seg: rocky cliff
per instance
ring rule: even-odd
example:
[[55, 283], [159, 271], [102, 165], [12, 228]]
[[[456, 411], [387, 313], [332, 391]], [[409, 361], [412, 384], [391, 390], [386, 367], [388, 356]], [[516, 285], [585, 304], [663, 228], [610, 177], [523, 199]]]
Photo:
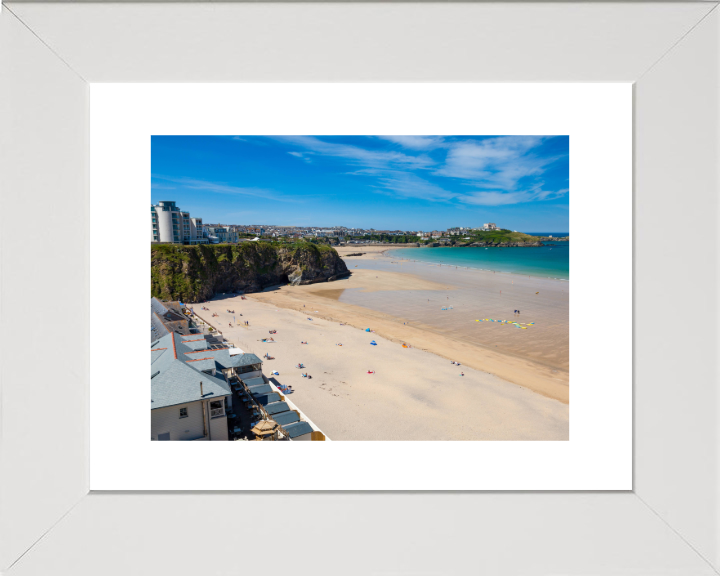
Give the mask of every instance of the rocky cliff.
[[246, 242], [239, 244], [193, 245], [151, 245], [151, 295], [163, 300], [179, 300], [190, 302], [204, 301], [217, 293], [245, 291], [249, 292], [259, 291], [269, 286], [287, 283], [295, 285], [331, 281], [349, 274], [346, 265], [331, 246], [306, 243], [286, 245], [264, 242]]

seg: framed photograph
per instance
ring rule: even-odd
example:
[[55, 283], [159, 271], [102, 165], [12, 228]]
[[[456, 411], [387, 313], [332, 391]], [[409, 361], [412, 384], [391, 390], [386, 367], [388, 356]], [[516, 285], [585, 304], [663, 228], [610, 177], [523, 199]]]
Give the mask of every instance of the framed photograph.
[[[2, 228], [3, 424], [1, 563], [8, 574], [208, 571], [207, 553], [197, 550], [196, 526], [212, 514], [213, 531], [235, 542], [259, 521], [296, 516], [322, 538], [283, 541], [284, 556], [273, 567], [308, 574], [602, 573], [633, 574], [715, 574], [720, 566], [720, 535], [717, 528], [717, 379], [715, 371], [716, 226], [720, 20], [714, 3], [612, 4], [18, 4], [4, 5], [0, 14], [3, 214], [16, 215]], [[212, 561], [211, 574], [264, 569], [259, 557], [242, 564]], [[151, 319], [150, 388], [147, 379], [147, 315]], [[109, 568], [106, 559], [120, 546], [129, 551]], [[698, 302], [704, 313], [687, 315], [689, 301]]]

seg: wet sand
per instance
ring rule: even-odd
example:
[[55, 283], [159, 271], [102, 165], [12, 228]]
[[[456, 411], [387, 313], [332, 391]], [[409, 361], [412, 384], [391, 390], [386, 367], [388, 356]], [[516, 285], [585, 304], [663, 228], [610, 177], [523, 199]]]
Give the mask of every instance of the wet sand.
[[[335, 282], [293, 287], [286, 286], [249, 296], [259, 301], [294, 310], [317, 310], [316, 316], [362, 328], [370, 326], [380, 335], [394, 342], [404, 342], [483, 372], [490, 373], [510, 382], [565, 403], [569, 403], [569, 282], [473, 270], [457, 270], [453, 267], [434, 267], [423, 263], [403, 262], [381, 254], [387, 247], [378, 247], [377, 251], [364, 257], [347, 257], [346, 262], [353, 276]], [[504, 320], [535, 324], [523, 329], [511, 325], [481, 321], [485, 319]], [[513, 315], [513, 309], [521, 309], [520, 316]]]

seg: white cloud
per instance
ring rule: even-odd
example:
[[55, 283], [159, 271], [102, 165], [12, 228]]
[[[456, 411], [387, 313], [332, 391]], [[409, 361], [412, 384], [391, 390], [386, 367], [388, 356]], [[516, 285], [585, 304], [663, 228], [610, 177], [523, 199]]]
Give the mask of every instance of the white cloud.
[[204, 192], [224, 194], [241, 195], [256, 197], [285, 202], [302, 202], [303, 200], [296, 196], [290, 197], [272, 190], [254, 187], [243, 187], [233, 186], [222, 183], [184, 178], [175, 178], [153, 175], [153, 177], [176, 184], [178, 188], [182, 188], [188, 190], [196, 190]]
[[539, 157], [531, 152], [546, 138], [541, 136], [505, 136], [476, 141], [465, 141], [454, 143], [447, 154], [445, 165], [434, 173], [437, 175], [468, 180], [472, 180], [475, 185], [491, 188], [513, 189], [522, 178], [541, 176], [549, 164], [557, 160], [557, 157]]
[[432, 159], [425, 155], [414, 156], [395, 151], [371, 150], [351, 145], [324, 141], [319, 138], [311, 136], [283, 136], [276, 139], [293, 144], [304, 149], [303, 156], [309, 154], [346, 159], [352, 163], [369, 168], [383, 168], [388, 169], [393, 168], [416, 169], [431, 167], [434, 163]]
[[493, 206], [523, 203], [527, 202], [547, 200], [561, 197], [568, 193], [568, 189], [564, 189], [556, 191], [550, 191], [539, 189], [512, 192], [490, 191], [479, 191], [468, 194], [461, 197], [461, 201], [467, 204]]
[[444, 139], [439, 136], [378, 136], [378, 138], [392, 142], [413, 150], [425, 150], [438, 148], [444, 146]]
[[444, 189], [423, 179], [412, 173], [399, 171], [394, 171], [385, 174], [377, 179], [377, 183], [376, 190], [380, 192], [390, 192], [392, 195], [404, 198], [414, 198], [435, 201], [447, 201], [457, 197], [456, 193]]
[[301, 159], [305, 162], [309, 164], [312, 163], [312, 159], [306, 155], [308, 153], [291, 151], [287, 153], [289, 154], [296, 157]]

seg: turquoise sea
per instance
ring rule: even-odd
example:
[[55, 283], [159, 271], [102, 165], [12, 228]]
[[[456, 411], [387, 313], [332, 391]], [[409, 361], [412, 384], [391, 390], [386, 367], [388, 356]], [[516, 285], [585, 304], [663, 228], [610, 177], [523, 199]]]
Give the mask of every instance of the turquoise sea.
[[547, 243], [542, 247], [506, 248], [453, 248], [449, 247], [397, 249], [388, 253], [391, 257], [464, 267], [527, 275], [531, 276], [569, 280], [569, 241], [567, 242]]

